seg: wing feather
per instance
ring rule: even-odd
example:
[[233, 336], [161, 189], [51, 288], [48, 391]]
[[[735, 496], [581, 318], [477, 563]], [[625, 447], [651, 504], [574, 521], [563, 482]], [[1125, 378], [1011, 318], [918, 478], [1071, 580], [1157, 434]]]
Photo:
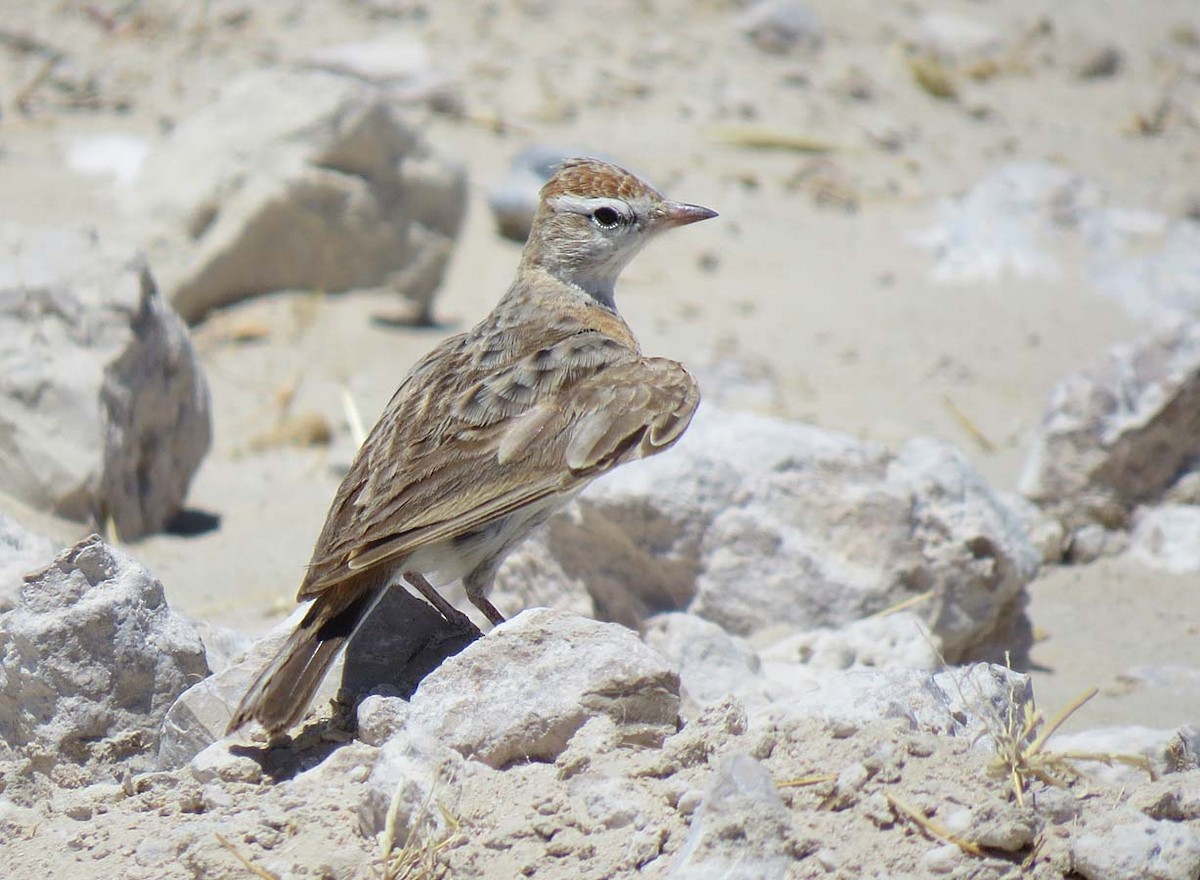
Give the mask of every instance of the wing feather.
[[665, 359], [645, 358], [601, 332], [585, 330], [542, 344], [505, 364], [474, 365], [469, 358], [470, 346], [455, 336], [416, 366], [391, 402], [353, 463], [331, 509], [299, 595], [306, 599], [369, 567], [400, 559], [423, 547], [482, 529], [521, 509], [566, 494], [622, 462], [657, 453], [674, 443], [686, 427], [700, 399], [695, 381], [680, 364]]

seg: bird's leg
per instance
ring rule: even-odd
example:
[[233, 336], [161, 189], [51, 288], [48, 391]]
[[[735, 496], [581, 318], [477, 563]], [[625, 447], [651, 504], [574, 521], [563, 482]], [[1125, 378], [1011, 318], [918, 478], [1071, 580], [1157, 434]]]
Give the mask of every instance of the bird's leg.
[[484, 614], [492, 625], [496, 626], [505, 622], [505, 618], [486, 597], [486, 591], [490, 588], [495, 571], [494, 567], [482, 572], [477, 571], [469, 573], [464, 579], [463, 584], [468, 598], [474, 606]]
[[427, 601], [451, 624], [462, 629], [477, 629], [467, 615], [455, 608], [443, 598], [420, 572], [405, 572], [403, 576], [412, 586], [416, 588]]

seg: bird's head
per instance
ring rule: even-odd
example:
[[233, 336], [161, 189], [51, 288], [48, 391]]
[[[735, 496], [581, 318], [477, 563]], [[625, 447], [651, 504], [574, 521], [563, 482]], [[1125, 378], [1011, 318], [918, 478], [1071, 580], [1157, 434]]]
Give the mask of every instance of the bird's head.
[[613, 309], [613, 289], [618, 275], [650, 238], [665, 230], [715, 217], [717, 213], [705, 207], [666, 200], [658, 191], [637, 176], [615, 165], [591, 157], [565, 160], [540, 192], [540, 201], [525, 248], [524, 261], [536, 265], [560, 279], [580, 287], [599, 302]]

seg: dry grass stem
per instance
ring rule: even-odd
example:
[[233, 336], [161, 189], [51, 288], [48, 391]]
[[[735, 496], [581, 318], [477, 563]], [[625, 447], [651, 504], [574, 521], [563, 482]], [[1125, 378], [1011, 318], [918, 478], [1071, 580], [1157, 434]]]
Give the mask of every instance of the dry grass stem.
[[887, 800], [894, 810], [908, 818], [916, 824], [926, 833], [934, 838], [954, 845], [967, 854], [981, 857], [986, 855], [982, 848], [977, 844], [953, 834], [904, 801], [891, 795], [887, 795]]
[[928, 600], [933, 597], [935, 591], [931, 589], [927, 591], [904, 599], [870, 615], [865, 619], [873, 619], [885, 617], [900, 611], [906, 610]]
[[366, 438], [366, 433], [359, 409], [348, 387], [343, 385], [341, 389], [341, 400], [345, 417], [355, 443], [356, 448], [362, 445]]
[[780, 788], [795, 787], [805, 787], [812, 786], [828, 782], [835, 782], [838, 778], [838, 774], [816, 774], [778, 782], [776, 786]]
[[842, 151], [839, 146], [831, 142], [802, 134], [764, 126], [736, 125], [738, 126], [722, 126], [714, 130], [713, 135], [718, 142], [741, 148], [764, 150], [779, 150], [806, 154], [821, 155]]
[[986, 435], [958, 406], [947, 394], [943, 398], [943, 402], [947, 409], [963, 429], [979, 447], [985, 453], [992, 454], [997, 451], [997, 447]]
[[280, 880], [279, 876], [256, 865], [236, 847], [236, 845], [220, 834], [216, 832], [215, 836], [218, 842], [236, 858], [244, 867], [261, 880]]
[[1024, 704], [1018, 713], [1015, 694], [1010, 694], [1007, 717], [1003, 720], [1000, 730], [993, 732], [997, 753], [988, 766], [992, 774], [1007, 779], [1017, 803], [1025, 805], [1024, 795], [1033, 780], [1055, 787], [1065, 787], [1079, 778], [1080, 774], [1073, 764], [1081, 761], [1100, 762], [1108, 765], [1121, 764], [1143, 770], [1154, 780], [1155, 776], [1151, 763], [1143, 756], [1111, 753], [1089, 753], [1049, 752], [1044, 748], [1052, 735], [1073, 715], [1099, 692], [1094, 686], [1071, 702], [1048, 722], [1032, 701]]
[[908, 66], [916, 84], [934, 99], [949, 101], [958, 100], [958, 91], [951, 73], [937, 56], [929, 54], [909, 58]]
[[[439, 807], [447, 832], [441, 835], [434, 833], [435, 826], [428, 822], [430, 815], [429, 806], [433, 798], [432, 789], [420, 807], [410, 818], [408, 832], [403, 847], [396, 850], [396, 832], [403, 800], [403, 782], [394, 791], [380, 843], [380, 854], [382, 867], [381, 880], [439, 880], [446, 876], [447, 868], [441, 857], [456, 841], [460, 825], [439, 803]], [[422, 828], [430, 827], [428, 833], [422, 833]]]

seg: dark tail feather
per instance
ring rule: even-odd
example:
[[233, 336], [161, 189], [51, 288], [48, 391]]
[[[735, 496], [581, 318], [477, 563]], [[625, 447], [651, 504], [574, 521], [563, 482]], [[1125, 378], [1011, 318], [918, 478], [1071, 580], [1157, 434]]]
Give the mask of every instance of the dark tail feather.
[[346, 584], [319, 595], [303, 619], [271, 661], [255, 678], [240, 701], [226, 730], [228, 736], [252, 720], [256, 720], [272, 735], [284, 732], [299, 722], [339, 651], [358, 629], [383, 595], [384, 586], [361, 590], [358, 595], [351, 594], [348, 602], [343, 597], [350, 593], [351, 585]]

